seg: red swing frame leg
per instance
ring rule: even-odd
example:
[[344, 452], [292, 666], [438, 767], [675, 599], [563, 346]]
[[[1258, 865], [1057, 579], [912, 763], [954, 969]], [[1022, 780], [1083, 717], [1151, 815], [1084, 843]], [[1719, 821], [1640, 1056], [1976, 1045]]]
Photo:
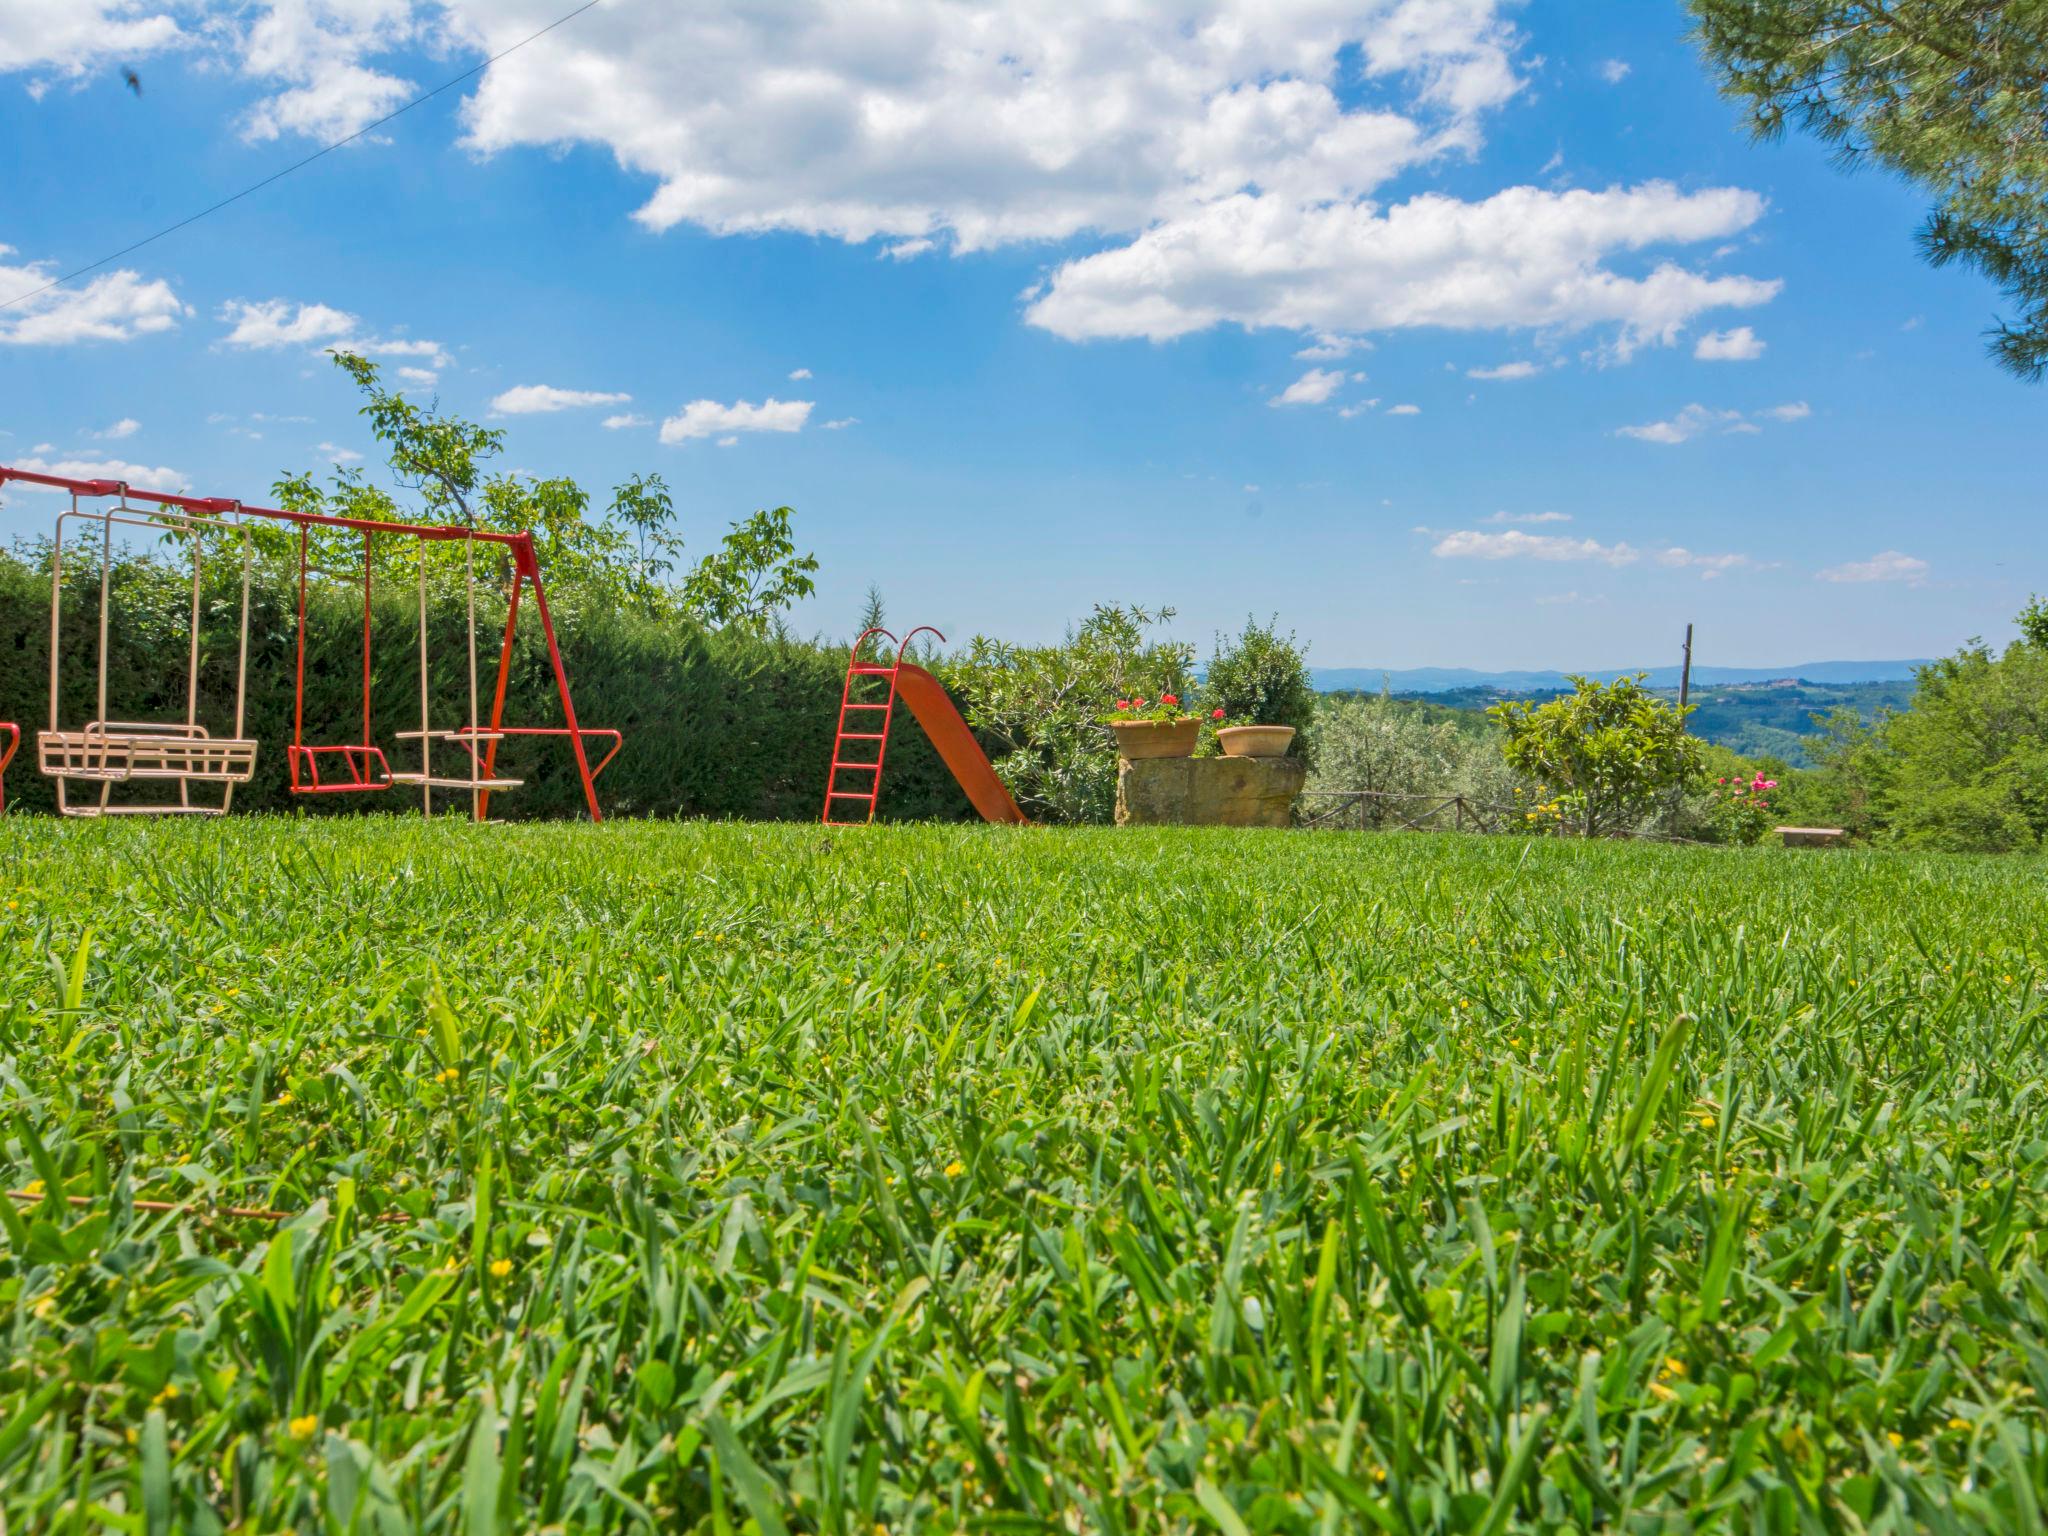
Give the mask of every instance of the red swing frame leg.
[[[541, 625], [592, 823], [601, 823], [603, 818], [563, 662], [541, 579], [531, 535], [522, 533], [510, 542], [514, 560], [514, 575], [491, 712], [490, 731], [496, 733], [501, 729], [522, 581], [532, 585], [536, 609]], [[483, 778], [493, 778], [498, 739], [494, 734], [486, 744]], [[487, 819], [490, 790], [485, 789], [476, 796], [475, 818], [480, 822]]]

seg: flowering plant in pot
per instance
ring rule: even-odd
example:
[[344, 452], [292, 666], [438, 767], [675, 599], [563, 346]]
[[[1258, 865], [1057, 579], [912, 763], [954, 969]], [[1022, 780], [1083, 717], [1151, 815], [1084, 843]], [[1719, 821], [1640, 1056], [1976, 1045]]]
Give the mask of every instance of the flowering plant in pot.
[[1192, 756], [1199, 740], [1202, 716], [1173, 692], [1163, 692], [1155, 699], [1139, 696], [1116, 700], [1114, 712], [1101, 718], [1116, 737], [1119, 755], [1127, 760]]

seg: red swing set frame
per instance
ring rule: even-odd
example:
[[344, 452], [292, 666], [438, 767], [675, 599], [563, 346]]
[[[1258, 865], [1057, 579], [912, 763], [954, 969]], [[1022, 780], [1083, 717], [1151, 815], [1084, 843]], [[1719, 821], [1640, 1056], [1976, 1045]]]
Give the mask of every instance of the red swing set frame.
[[[369, 713], [369, 545], [373, 535], [406, 537], [425, 542], [466, 541], [504, 547], [512, 561], [513, 577], [488, 727], [465, 727], [445, 734], [457, 740], [481, 767], [481, 781], [493, 781], [498, 742], [507, 735], [566, 737], [570, 742], [591, 821], [604, 820], [593, 782], [620, 747], [618, 731], [579, 726], [530, 531], [503, 532], [450, 525], [418, 525], [254, 506], [229, 498], [207, 498], [141, 490], [112, 479], [74, 479], [0, 465], [0, 486], [11, 480], [44, 486], [84, 497], [122, 496], [199, 516], [244, 517], [296, 525], [300, 533], [300, 569], [293, 743], [286, 756], [294, 793], [327, 793], [384, 788], [393, 778], [381, 752], [371, 741]], [[303, 738], [306, 542], [312, 526], [360, 531], [365, 542], [363, 741], [332, 746], [305, 746]], [[503, 716], [522, 590], [530, 585], [565, 720], [563, 727], [505, 727]], [[585, 747], [586, 737], [611, 737], [611, 749], [594, 769]], [[321, 756], [341, 758], [344, 776], [324, 781], [318, 765]], [[490, 788], [479, 786], [473, 797], [475, 820], [487, 820]], [[380, 768], [384, 783], [375, 782], [372, 763]]]

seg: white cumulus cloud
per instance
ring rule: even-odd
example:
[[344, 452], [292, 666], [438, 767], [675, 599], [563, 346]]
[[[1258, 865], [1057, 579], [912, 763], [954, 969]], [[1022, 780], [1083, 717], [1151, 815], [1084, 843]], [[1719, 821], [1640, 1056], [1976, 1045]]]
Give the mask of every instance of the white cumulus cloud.
[[1389, 408], [1386, 414], [1394, 416], [1415, 416], [1421, 414], [1421, 407], [1411, 403], [1396, 404]]
[[1321, 404], [1328, 401], [1345, 380], [1345, 373], [1341, 370], [1328, 370], [1311, 368], [1269, 401], [1269, 405], [1277, 407], [1306, 404]]
[[812, 378], [812, 371], [806, 367], [800, 367], [790, 372], [787, 376], [789, 380], [794, 381], [806, 380]]
[[[895, 259], [1057, 240], [1082, 246], [1025, 300], [1027, 321], [1067, 338], [1175, 336], [1222, 325], [1299, 331], [1325, 362], [1366, 332], [1403, 328], [1612, 330], [1601, 355], [1621, 362], [1646, 343], [1669, 344], [1702, 313], [1767, 303], [1776, 281], [1691, 270], [1674, 250], [1729, 237], [1762, 217], [1763, 199], [1735, 187], [1680, 190], [1662, 181], [1592, 190], [1507, 187], [1470, 201], [1431, 192], [1390, 206], [1378, 194], [1399, 175], [1476, 158], [1489, 121], [1522, 91], [1529, 58], [1508, 0], [1076, 0], [1056, 6], [924, 0], [785, 0], [773, 6], [602, 5], [488, 67], [461, 107], [467, 147], [480, 153], [593, 144], [649, 187], [635, 217], [655, 231], [685, 223], [719, 235], [783, 231], [859, 243]], [[329, 139], [362, 127], [409, 96], [420, 57], [478, 58], [507, 48], [559, 17], [549, 0], [268, 0], [218, 17], [192, 36], [266, 93], [242, 122], [248, 136]], [[176, 0], [70, 0], [105, 19], [179, 10]], [[16, 0], [36, 12], [62, 13], [64, 0]]]
[[[1596, 563], [1618, 568], [1632, 565], [1645, 558], [1664, 568], [1698, 570], [1703, 579], [1713, 579], [1729, 571], [1752, 567], [1756, 562], [1741, 554], [1706, 554], [1675, 545], [1646, 551], [1624, 542], [1605, 544], [1593, 539], [1550, 534], [1533, 534], [1513, 529], [1499, 533], [1474, 530], [1433, 533], [1432, 555], [1446, 559], [1525, 560], [1552, 563]], [[1561, 520], [1564, 514], [1535, 514], [1533, 521]], [[1509, 514], [1496, 514], [1489, 522], [1516, 521]]]
[[281, 299], [258, 301], [231, 300], [224, 304], [218, 317], [233, 326], [222, 344], [233, 347], [264, 350], [296, 345], [315, 346], [353, 335], [360, 323], [355, 315], [323, 304], [294, 303]]
[[1722, 331], [1710, 332], [1701, 336], [1694, 349], [1694, 358], [1707, 361], [1749, 361], [1762, 357], [1767, 345], [1748, 325]]
[[191, 40], [172, 13], [179, 6], [138, 4], [131, 0], [10, 0], [0, 7], [0, 72], [44, 72], [62, 79], [76, 79], [91, 69], [118, 62], [126, 64]]
[[114, 441], [123, 440], [134, 435], [139, 430], [141, 425], [137, 419], [124, 417], [104, 429], [88, 433], [90, 437], [105, 441]]
[[7, 259], [16, 254], [11, 246], [0, 245], [0, 304], [15, 300], [0, 312], [0, 345], [56, 346], [88, 341], [125, 341], [171, 329], [187, 311], [166, 280], [146, 280], [132, 270], [120, 269], [77, 284], [44, 289], [59, 274], [50, 263], [33, 261], [16, 265]]
[[566, 389], [545, 385], [522, 385], [507, 390], [494, 397], [490, 403], [493, 410], [506, 415], [549, 413], [575, 408], [628, 403], [632, 397], [626, 393]]
[[1536, 364], [1526, 361], [1515, 361], [1492, 367], [1467, 369], [1467, 376], [1477, 380], [1494, 381], [1514, 381], [1534, 377], [1541, 371]]
[[[135, 488], [182, 493], [190, 491], [191, 483], [185, 473], [166, 466], [151, 466], [110, 458], [81, 458], [47, 459], [39, 454], [19, 460], [14, 467], [37, 473], [81, 480], [102, 479], [122, 481]], [[7, 490], [52, 490], [24, 482], [9, 482]], [[50, 445], [38, 445], [39, 450], [48, 451]]]
[[[788, 231], [852, 242], [877, 241], [890, 257], [1080, 238], [1098, 247], [1063, 264], [1029, 300], [1028, 319], [1065, 337], [1170, 337], [1221, 324], [1300, 330], [1330, 359], [1340, 338], [1398, 326], [1618, 328], [1620, 358], [1647, 340], [1666, 341], [1703, 310], [1766, 302], [1775, 282], [1692, 272], [1667, 259], [1643, 274], [1609, 264], [1646, 249], [1722, 239], [1761, 217], [1762, 199], [1733, 188], [1681, 192], [1663, 183], [1582, 193], [1513, 187], [1476, 203], [1430, 194], [1388, 209], [1372, 194], [1404, 171], [1477, 152], [1486, 120], [1522, 90], [1522, 41], [1510, 19], [1514, 0], [1203, 0], [1177, 5], [1080, 0], [1056, 7], [954, 4], [952, 0], [791, 0], [777, 7], [604, 7], [491, 67], [465, 108], [470, 145], [481, 152], [594, 143], [653, 186], [636, 216], [654, 230], [687, 223], [718, 234]], [[446, 0], [447, 25], [476, 50], [504, 48], [542, 20], [540, 0]]]
[[[252, 350], [267, 350], [306, 345], [329, 352], [345, 351], [365, 357], [416, 357], [426, 359], [435, 368], [446, 367], [450, 361], [443, 345], [433, 340], [365, 335], [358, 316], [325, 304], [273, 299], [257, 301], [231, 300], [222, 305], [218, 318], [231, 326], [221, 345]], [[400, 369], [402, 377], [425, 371]]]
[[243, 120], [243, 137], [257, 142], [292, 133], [324, 141], [348, 136], [407, 101], [417, 91], [414, 82], [372, 66], [369, 59], [434, 37], [429, 9], [410, 0], [271, 0], [233, 40], [241, 74], [275, 88], [249, 111]]
[[786, 401], [770, 398], [758, 404], [741, 401], [725, 404], [705, 398], [687, 403], [681, 412], [662, 421], [659, 440], [666, 444], [747, 432], [800, 432], [813, 408], [813, 401]]
[[1528, 524], [1549, 524], [1572, 521], [1572, 515], [1556, 511], [1544, 511], [1532, 513], [1512, 513], [1502, 509], [1481, 520], [1485, 523], [1495, 525]]
[[1625, 61], [1617, 59], [1609, 59], [1602, 62], [1599, 71], [1602, 79], [1609, 84], [1619, 84], [1628, 78], [1632, 71], [1632, 66]]
[[1498, 534], [1465, 529], [1440, 535], [1430, 552], [1440, 558], [1465, 558], [1491, 560], [1526, 559], [1549, 562], [1597, 562], [1615, 566], [1629, 565], [1639, 558], [1640, 552], [1625, 542], [1607, 545], [1590, 538], [1579, 539], [1558, 535], [1535, 535], [1512, 529]]
[[1817, 573], [1817, 579], [1833, 583], [1905, 582], [1910, 585], [1922, 585], [1931, 568], [1927, 561], [1895, 550], [1885, 550], [1866, 560], [1849, 562], [1826, 568]]
[[1597, 191], [1512, 188], [1473, 204], [1430, 192], [1386, 209], [1368, 201], [1299, 206], [1270, 194], [1236, 193], [1148, 231], [1123, 247], [1066, 262], [1027, 311], [1027, 319], [1069, 339], [1120, 336], [1162, 340], [1222, 324], [1326, 332], [1432, 327], [1464, 330], [1615, 326], [1614, 356], [1623, 361], [1643, 344], [1670, 343], [1702, 310], [1767, 303], [1780, 290], [1777, 281], [1699, 274], [1664, 260], [1643, 276], [1626, 276], [1603, 265], [1610, 256], [1718, 237], [1755, 223], [1764, 210], [1756, 194], [1730, 188], [1683, 192], [1665, 182]]
[[1617, 428], [1617, 435], [1667, 446], [1681, 444], [1703, 435], [1718, 434], [1755, 434], [1762, 430], [1757, 424], [1758, 419], [1790, 424], [1811, 416], [1811, 407], [1802, 401], [1758, 410], [1752, 417], [1739, 410], [1711, 408], [1697, 403], [1686, 405], [1674, 416], [1665, 420]]
[[619, 413], [605, 417], [601, 425], [608, 430], [617, 430], [649, 426], [653, 424], [651, 418], [638, 413]]

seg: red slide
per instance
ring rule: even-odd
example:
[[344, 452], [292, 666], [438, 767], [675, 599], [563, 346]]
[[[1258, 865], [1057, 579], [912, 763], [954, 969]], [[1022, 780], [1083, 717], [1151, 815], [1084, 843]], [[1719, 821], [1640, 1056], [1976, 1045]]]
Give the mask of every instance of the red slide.
[[988, 822], [1021, 824], [1027, 821], [938, 679], [920, 666], [903, 661], [896, 668], [897, 697], [907, 706], [980, 815]]

